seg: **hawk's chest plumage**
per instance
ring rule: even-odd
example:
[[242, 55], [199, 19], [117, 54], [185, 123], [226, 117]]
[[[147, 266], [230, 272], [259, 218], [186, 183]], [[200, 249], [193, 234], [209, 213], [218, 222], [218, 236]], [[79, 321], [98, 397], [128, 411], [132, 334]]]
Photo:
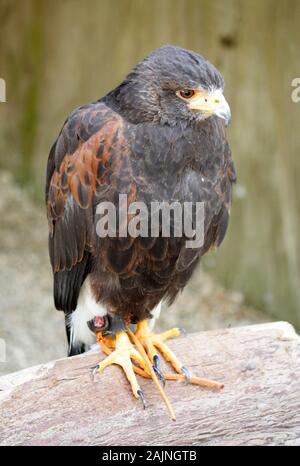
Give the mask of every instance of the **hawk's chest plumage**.
[[[126, 314], [129, 308], [134, 321], [144, 318], [158, 302], [165, 298], [172, 300], [188, 281], [200, 257], [213, 245], [221, 242], [226, 231], [234, 170], [223, 125], [219, 119], [211, 118], [196, 127], [190, 127], [186, 125], [170, 126], [146, 123], [136, 125], [130, 124], [104, 104], [98, 101], [75, 111], [67, 121], [51, 151], [48, 162], [46, 194], [50, 229], [49, 246], [54, 275], [54, 290], [56, 307], [69, 312], [75, 309], [81, 285], [88, 274], [97, 301], [112, 309]], [[110, 201], [117, 207], [119, 193], [127, 193], [130, 202], [143, 201], [147, 205], [153, 201], [205, 202], [205, 242], [201, 248], [190, 250], [185, 249], [185, 238], [99, 238], [95, 233], [96, 209], [99, 202]]]

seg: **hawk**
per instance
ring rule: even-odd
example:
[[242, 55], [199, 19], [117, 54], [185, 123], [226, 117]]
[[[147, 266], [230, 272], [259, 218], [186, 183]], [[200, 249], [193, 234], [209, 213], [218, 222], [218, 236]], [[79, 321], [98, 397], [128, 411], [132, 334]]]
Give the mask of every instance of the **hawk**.
[[[158, 377], [165, 379], [159, 364], [158, 350], [177, 372], [189, 378], [187, 369], [165, 343], [165, 339], [181, 334], [177, 327], [157, 336], [152, 330], [154, 321], [159, 315], [162, 301], [172, 302], [187, 284], [201, 257], [211, 248], [221, 244], [227, 229], [233, 184], [236, 175], [225, 131], [231, 117], [229, 106], [223, 95], [224, 81], [218, 70], [206, 59], [194, 52], [169, 44], [154, 51], [134, 67], [121, 84], [98, 100], [78, 108], [70, 114], [49, 154], [46, 181], [46, 201], [49, 226], [49, 250], [53, 272], [55, 307], [65, 313], [70, 355], [81, 353], [97, 339], [109, 355], [95, 369], [101, 371], [110, 364], [119, 364], [125, 372], [135, 397], [145, 401], [135, 374], [139, 371], [149, 376], [149, 359]], [[170, 236], [163, 235], [161, 223], [155, 235], [150, 231], [151, 212], [148, 219], [149, 235], [120, 235], [122, 221], [118, 213], [116, 235], [97, 235], [98, 207], [103, 202], [115, 206], [117, 211], [120, 206], [120, 195], [127, 195], [126, 207], [135, 202], [143, 203], [147, 208], [153, 203], [201, 203], [204, 207], [203, 242], [197, 247], [187, 247], [187, 234], [175, 235], [174, 218], [170, 215]], [[128, 209], [125, 214], [126, 220], [133, 219]], [[131, 324], [136, 324], [135, 335], [130, 329]], [[191, 210], [192, 222], [195, 222], [195, 210]]]

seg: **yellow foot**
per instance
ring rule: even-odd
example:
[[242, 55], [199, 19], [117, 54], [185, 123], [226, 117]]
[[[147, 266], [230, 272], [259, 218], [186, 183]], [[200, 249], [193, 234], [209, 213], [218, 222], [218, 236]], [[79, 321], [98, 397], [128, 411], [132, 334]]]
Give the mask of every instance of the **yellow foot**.
[[148, 323], [145, 319], [137, 324], [137, 329], [135, 335], [141, 343], [145, 349], [148, 355], [150, 360], [153, 364], [153, 368], [157, 374], [160, 379], [164, 382], [164, 377], [161, 371], [160, 367], [159, 358], [157, 350], [162, 354], [165, 360], [169, 362], [173, 367], [177, 373], [184, 374], [188, 379], [189, 375], [188, 372], [180, 361], [177, 357], [168, 347], [164, 342], [166, 340], [170, 338], [179, 336], [181, 334], [181, 330], [178, 328], [174, 328], [160, 334], [154, 334], [149, 328]]
[[[160, 380], [165, 384], [165, 380], [175, 380], [179, 378], [185, 378], [188, 383], [190, 383], [202, 386], [219, 389], [223, 388], [223, 384], [207, 379], [196, 377], [192, 377], [186, 367], [181, 362], [174, 353], [164, 342], [166, 340], [170, 338], [179, 336], [184, 331], [176, 327], [160, 334], [155, 334], [149, 329], [148, 322], [145, 320], [138, 323], [135, 335], [146, 351], [150, 360], [153, 364], [153, 368]], [[163, 374], [161, 369], [157, 349], [161, 353], [165, 360], [170, 363], [175, 370], [180, 375], [172, 374]]]
[[[156, 375], [153, 369], [150, 361], [141, 343], [136, 339], [134, 334], [128, 328], [128, 331], [132, 339], [137, 345], [139, 351], [137, 351], [131, 343], [126, 332], [121, 332], [116, 334], [116, 338], [110, 337], [103, 337], [101, 333], [97, 333], [97, 339], [104, 352], [108, 357], [96, 366], [93, 372], [102, 372], [104, 368], [111, 364], [117, 364], [122, 367], [131, 385], [133, 394], [136, 398], [140, 398], [145, 409], [146, 405], [146, 401], [142, 391], [137, 383], [134, 372], [138, 373], [144, 377], [151, 378], [156, 385], [161, 396], [166, 405], [171, 418], [175, 421], [175, 415], [173, 410], [165, 393], [160, 385]], [[132, 359], [138, 366], [131, 363]]]
[[[145, 362], [138, 351], [134, 347], [125, 331], [117, 333], [114, 343], [110, 338], [107, 342], [105, 338], [106, 348], [116, 347], [114, 351], [110, 353], [107, 357], [96, 366], [93, 372], [96, 373], [101, 373], [108, 365], [116, 364], [122, 367], [129, 382], [130, 382], [133, 395], [138, 399], [140, 398], [143, 404], [144, 408], [146, 407], [145, 398], [136, 378], [131, 360], [137, 362], [142, 369], [146, 370]], [[109, 348], [107, 352], [110, 352]]]
[[[146, 321], [142, 321], [138, 326], [135, 334], [127, 327], [127, 333], [123, 331], [116, 334], [116, 338], [110, 337], [103, 337], [101, 333], [97, 333], [97, 339], [103, 350], [108, 356], [95, 367], [93, 373], [101, 372], [108, 366], [112, 364], [116, 364], [122, 367], [131, 385], [132, 393], [136, 398], [140, 398], [145, 409], [146, 405], [145, 398], [136, 378], [135, 373], [147, 378], [151, 378], [155, 384], [167, 408], [171, 418], [175, 421], [175, 415], [171, 405], [163, 389], [158, 380], [157, 375], [163, 382], [166, 380], [176, 380], [186, 378], [190, 383], [207, 387], [220, 389], [224, 386], [217, 382], [197, 377], [190, 377], [188, 372], [175, 355], [164, 343], [166, 339], [180, 335], [181, 329], [175, 328], [161, 334], [157, 335], [151, 332]], [[161, 352], [165, 359], [172, 364], [177, 373], [163, 375], [159, 365], [159, 361], [157, 349]]]

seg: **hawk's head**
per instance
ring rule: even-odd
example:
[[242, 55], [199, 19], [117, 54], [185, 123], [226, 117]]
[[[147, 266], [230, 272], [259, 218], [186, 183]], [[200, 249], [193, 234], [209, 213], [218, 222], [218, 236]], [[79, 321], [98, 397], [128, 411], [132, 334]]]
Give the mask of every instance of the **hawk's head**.
[[223, 119], [226, 125], [229, 124], [231, 115], [229, 106], [223, 94], [224, 81], [218, 70], [204, 58], [194, 52], [174, 46], [166, 45], [154, 51], [138, 64], [134, 68], [119, 87], [113, 93], [122, 112], [129, 120], [136, 123], [144, 121], [158, 121], [172, 125], [181, 120], [201, 121], [214, 114]]

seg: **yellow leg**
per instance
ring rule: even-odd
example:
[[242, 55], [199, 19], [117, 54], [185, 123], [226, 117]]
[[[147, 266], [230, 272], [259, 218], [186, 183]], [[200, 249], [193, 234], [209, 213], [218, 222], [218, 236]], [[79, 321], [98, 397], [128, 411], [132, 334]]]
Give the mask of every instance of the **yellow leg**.
[[168, 346], [163, 342], [169, 338], [180, 336], [181, 332], [178, 328], [174, 328], [160, 334], [154, 334], [149, 328], [147, 320], [143, 320], [137, 324], [137, 329], [135, 334], [146, 350], [149, 357], [153, 364], [157, 366], [158, 362], [157, 348], [165, 359], [167, 361], [171, 363], [176, 372], [180, 374], [184, 373], [186, 375], [187, 373], [184, 367], [174, 353], [168, 347]]
[[144, 371], [146, 367], [144, 360], [141, 356], [139, 352], [135, 349], [130, 340], [126, 332], [120, 332], [116, 334], [115, 343], [115, 350], [96, 366], [95, 371], [100, 373], [107, 367], [112, 364], [116, 364], [122, 367], [129, 382], [130, 383], [133, 394], [136, 398], [141, 398], [144, 405], [144, 397], [135, 375], [132, 362], [131, 360], [133, 360], [139, 364]]

